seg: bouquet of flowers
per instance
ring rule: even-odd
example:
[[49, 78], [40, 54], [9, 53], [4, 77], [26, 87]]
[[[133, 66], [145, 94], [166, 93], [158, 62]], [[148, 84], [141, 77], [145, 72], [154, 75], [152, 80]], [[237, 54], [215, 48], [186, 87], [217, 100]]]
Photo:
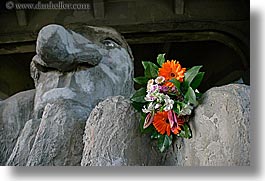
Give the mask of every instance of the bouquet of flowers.
[[135, 82], [144, 86], [136, 91], [131, 98], [132, 104], [136, 110], [141, 111], [140, 129], [142, 133], [150, 133], [152, 139], [158, 139], [158, 147], [161, 152], [169, 148], [172, 143], [173, 138], [181, 137], [184, 138], [191, 138], [192, 134], [188, 122], [193, 110], [198, 104], [197, 100], [201, 95], [197, 89], [203, 78], [205, 72], [200, 72], [201, 66], [195, 66], [189, 69], [183, 68], [178, 61], [173, 60], [169, 61], [170, 60], [165, 61], [165, 54], [159, 54], [157, 58], [157, 62], [159, 66], [151, 62], [147, 61], [142, 62], [145, 71], [143, 76], [134, 78]]

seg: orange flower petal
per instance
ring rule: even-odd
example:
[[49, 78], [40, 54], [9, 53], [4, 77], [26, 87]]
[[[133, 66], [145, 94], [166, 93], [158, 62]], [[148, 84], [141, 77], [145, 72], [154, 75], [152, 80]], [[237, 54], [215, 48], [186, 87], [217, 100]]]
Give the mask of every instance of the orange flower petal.
[[161, 69], [160, 67], [159, 70], [158, 75], [164, 77], [166, 82], [165, 85], [171, 87], [173, 86], [173, 83], [169, 82], [168, 81], [174, 78], [175, 78], [181, 82], [183, 82], [184, 74], [186, 70], [186, 68], [182, 68], [178, 61], [172, 60], [171, 61], [167, 60], [164, 64], [163, 62]]
[[163, 135], [163, 134], [167, 133], [167, 134], [169, 137], [171, 132], [169, 122], [167, 122], [168, 118], [168, 113], [165, 111], [161, 112], [157, 112], [154, 116], [153, 124], [155, 128], [159, 133]]
[[170, 136], [170, 132], [171, 130], [169, 125], [167, 125], [167, 130], [166, 131], [168, 136]]

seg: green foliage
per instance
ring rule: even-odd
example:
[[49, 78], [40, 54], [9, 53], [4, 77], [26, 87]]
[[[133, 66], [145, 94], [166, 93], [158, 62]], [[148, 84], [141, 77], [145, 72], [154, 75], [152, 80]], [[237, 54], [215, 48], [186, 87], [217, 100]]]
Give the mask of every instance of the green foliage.
[[173, 110], [176, 114], [179, 114], [181, 110], [186, 104], [182, 102], [178, 101], [174, 101]]
[[156, 78], [158, 75], [158, 66], [151, 62], [147, 61], [142, 61], [143, 66], [145, 70], [144, 73], [146, 78], [150, 79], [152, 78]]
[[151, 135], [151, 139], [157, 139], [161, 136], [158, 132], [154, 130]]
[[139, 83], [137, 84], [143, 85], [147, 84], [147, 83], [149, 79], [145, 77], [142, 76], [140, 77], [133, 78], [134, 82]]
[[144, 98], [145, 98], [146, 92], [146, 88], [141, 88], [135, 92], [131, 98], [131, 101], [139, 103], [145, 103], [146, 102]]
[[177, 135], [183, 138], [185, 138], [189, 139], [193, 136], [192, 135], [189, 125], [186, 123], [184, 123], [183, 127], [182, 125], [183, 128], [179, 134]]
[[[166, 135], [168, 134], [161, 135], [155, 128], [151, 123], [147, 128], [143, 128], [147, 114], [143, 113], [142, 109], [144, 105], [147, 106], [148, 102], [144, 99], [147, 93], [146, 90], [146, 85], [150, 79], [155, 79], [158, 75], [159, 67], [155, 64], [151, 62], [147, 61], [142, 62], [144, 69], [144, 76], [137, 77], [133, 79], [135, 83], [142, 85], [143, 87], [136, 91], [131, 98], [132, 104], [135, 109], [141, 113], [141, 118], [139, 121], [140, 132], [144, 134], [149, 133], [152, 139], [157, 139], [158, 149], [162, 152], [168, 149], [171, 144], [172, 144], [172, 140], [174, 136], [178, 136], [184, 138], [192, 138], [192, 133], [188, 123], [186, 121], [181, 127], [182, 129], [178, 135], [174, 135], [172, 132], [170, 136]], [[173, 110], [178, 116], [185, 105], [189, 103], [193, 105], [193, 106], [197, 106], [198, 102], [197, 100], [202, 94], [194, 91], [198, 88], [202, 81], [204, 76], [204, 72], [200, 72], [201, 66], [194, 66], [186, 71], [184, 75], [184, 80], [185, 81], [181, 82], [174, 78], [169, 81], [174, 84], [174, 85], [178, 91], [170, 91], [166, 93], [174, 102], [173, 106]], [[159, 54], [157, 57], [157, 62], [160, 68], [165, 61], [165, 54]], [[155, 113], [159, 111], [164, 111], [166, 104], [162, 103], [161, 107], [150, 110]], [[184, 97], [184, 100], [181, 98]]]
[[141, 103], [132, 101], [132, 103], [131, 103], [134, 108], [139, 112], [142, 112], [142, 109], [144, 105], [144, 103]]
[[185, 72], [184, 77], [185, 75], [184, 80], [184, 84], [185, 88], [188, 88], [189, 85], [190, 87], [190, 85], [195, 77], [196, 77], [199, 72], [199, 71], [202, 66], [195, 66]]
[[203, 94], [199, 92], [195, 92], [197, 100], [198, 99], [200, 99], [201, 98]]
[[173, 139], [172, 135], [169, 136], [165, 134], [166, 135], [160, 135], [158, 139], [158, 147], [161, 153], [165, 151], [165, 150], [169, 148], [169, 147], [172, 143], [172, 137]]
[[158, 54], [157, 58], [157, 62], [162, 68], [162, 65], [165, 61], [165, 53], [163, 54]]
[[201, 82], [203, 79], [205, 73], [203, 72], [199, 72], [195, 77], [191, 83], [190, 85], [194, 90], [198, 88], [201, 83]]
[[173, 111], [177, 114], [179, 114], [181, 110], [181, 106], [179, 104], [175, 103], [173, 106]]
[[197, 103], [196, 96], [194, 90], [190, 87], [188, 87], [188, 89], [184, 97], [185, 101], [194, 105], [195, 106], [197, 106], [198, 102]]
[[179, 90], [177, 91], [182, 91], [180, 89], [181, 83], [175, 78], [172, 79], [168, 82], [170, 82], [174, 84], [174, 86]]

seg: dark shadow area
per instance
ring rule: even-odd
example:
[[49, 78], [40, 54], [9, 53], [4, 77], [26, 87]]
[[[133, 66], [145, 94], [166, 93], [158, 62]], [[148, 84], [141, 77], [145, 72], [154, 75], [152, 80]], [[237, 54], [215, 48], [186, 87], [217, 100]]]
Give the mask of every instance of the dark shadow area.
[[2, 93], [3, 97], [4, 99], [5, 97], [4, 96], [11, 96], [15, 94], [16, 93], [34, 88], [34, 84], [33, 80], [30, 76], [30, 64], [31, 60], [34, 55], [34, 53], [24, 53], [22, 54], [13, 54], [1, 55], [0, 58], [0, 93]]
[[[214, 86], [219, 86], [231, 83], [241, 79], [245, 84], [249, 84], [249, 67], [244, 67], [243, 62], [239, 56], [232, 49], [228, 47], [223, 44], [216, 41], [195, 41], [191, 42], [173, 42], [165, 43], [143, 44], [138, 44], [130, 45], [135, 59], [134, 65], [135, 69], [135, 77], [144, 75], [144, 70], [141, 61], [151, 61], [156, 63], [156, 58], [159, 53], [166, 53], [167, 51], [166, 58], [168, 61], [173, 59], [179, 61], [182, 66], [188, 68], [197, 65], [203, 65], [202, 71], [205, 71], [205, 76], [199, 90], [203, 92]], [[137, 84], [135, 87], [138, 88]]]

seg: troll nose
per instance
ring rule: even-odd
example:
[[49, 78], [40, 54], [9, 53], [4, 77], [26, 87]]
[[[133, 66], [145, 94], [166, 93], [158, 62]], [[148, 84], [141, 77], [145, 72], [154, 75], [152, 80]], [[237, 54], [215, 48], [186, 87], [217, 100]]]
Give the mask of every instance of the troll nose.
[[36, 54], [32, 61], [40, 65], [48, 68], [52, 68], [56, 69], [60, 71], [69, 71], [73, 69], [80, 64], [87, 64], [90, 66], [94, 66], [98, 64], [101, 60], [102, 56], [97, 49], [99, 48], [94, 44], [86, 38], [81, 35], [74, 32], [66, 30], [65, 28], [59, 25], [49, 25], [42, 28], [38, 35], [36, 49]]

